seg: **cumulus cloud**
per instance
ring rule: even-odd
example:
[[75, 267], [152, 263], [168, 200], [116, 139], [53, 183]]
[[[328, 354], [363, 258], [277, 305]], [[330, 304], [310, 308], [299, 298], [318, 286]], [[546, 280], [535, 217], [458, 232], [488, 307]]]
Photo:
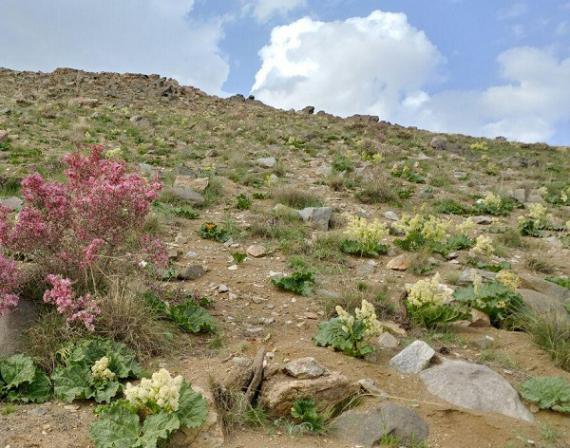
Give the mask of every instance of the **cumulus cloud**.
[[245, 10], [252, 14], [258, 22], [264, 23], [276, 16], [284, 16], [292, 11], [303, 7], [307, 4], [306, 0], [255, 0], [245, 5]]
[[346, 21], [322, 22], [304, 18], [287, 25], [273, 28], [270, 43], [260, 51], [262, 65], [256, 75], [252, 92], [263, 101], [284, 108], [299, 107], [310, 103], [332, 112], [344, 114], [361, 113], [377, 113], [383, 116], [393, 116], [403, 98], [421, 96], [420, 88], [434, 75], [436, 67], [442, 58], [438, 50], [427, 38], [424, 33], [412, 27], [404, 14], [375, 11], [367, 17], [346, 19]]
[[497, 60], [503, 83], [479, 91], [432, 91], [439, 67], [445, 62], [444, 58], [423, 32], [410, 25], [405, 15], [375, 11], [367, 17], [348, 19], [344, 21], [322, 22], [306, 18], [273, 29], [269, 43], [260, 51], [261, 65], [251, 92], [266, 103], [283, 108], [300, 108], [308, 104], [342, 116], [358, 113], [375, 114], [386, 120], [423, 127], [437, 131], [460, 132], [486, 136], [501, 136], [524, 141], [548, 140], [554, 135], [557, 125], [570, 121], [570, 59], [560, 60], [545, 50], [527, 47], [515, 48], [501, 54]]
[[0, 6], [0, 66], [18, 69], [50, 71], [58, 67], [75, 67], [95, 71], [108, 71], [154, 73], [174, 77], [184, 84], [191, 84], [213, 93], [221, 93], [223, 84], [228, 76], [229, 66], [220, 52], [218, 45], [223, 36], [222, 21], [201, 22], [192, 18], [193, 0], [1, 0]]

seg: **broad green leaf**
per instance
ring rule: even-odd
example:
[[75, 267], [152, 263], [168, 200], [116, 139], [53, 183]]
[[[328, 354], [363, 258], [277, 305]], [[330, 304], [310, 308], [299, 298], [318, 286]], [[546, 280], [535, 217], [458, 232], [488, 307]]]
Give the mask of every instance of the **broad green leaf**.
[[52, 386], [48, 376], [40, 369], [36, 368], [33, 380], [29, 383], [24, 383], [14, 390], [9, 391], [7, 397], [9, 401], [21, 402], [26, 403], [30, 402], [39, 403], [49, 400], [52, 394]]
[[94, 398], [97, 403], [106, 403], [110, 402], [112, 398], [116, 396], [121, 389], [121, 384], [116, 381], [109, 381], [104, 383], [97, 386], [92, 393], [90, 398]]
[[145, 420], [142, 427], [142, 433], [139, 440], [139, 444], [141, 448], [156, 448], [159, 441], [167, 440], [173, 432], [180, 428], [180, 421], [177, 415], [173, 413], [166, 413], [162, 412], [157, 414], [148, 416]]
[[92, 374], [82, 365], [71, 365], [71, 366], [57, 369], [52, 376], [52, 378], [54, 385], [54, 394], [57, 398], [67, 402], [71, 402], [76, 399], [86, 399], [90, 397], [92, 393]]
[[204, 422], [208, 413], [208, 405], [206, 400], [202, 395], [197, 392], [195, 392], [187, 382], [183, 382], [180, 391], [179, 408], [176, 414], [178, 416], [181, 426], [191, 428], [195, 428], [201, 426]]
[[178, 305], [171, 307], [170, 313], [170, 317], [180, 328], [193, 333], [197, 333], [214, 332], [216, 328], [216, 323], [214, 318], [203, 308], [190, 299]]
[[117, 406], [104, 414], [97, 420], [93, 422], [90, 428], [90, 434], [96, 448], [140, 448], [139, 436], [140, 432], [140, 425], [139, 418], [137, 414], [121, 406]]
[[0, 360], [0, 375], [7, 389], [12, 389], [17, 387], [23, 383], [29, 383], [33, 381], [35, 375], [36, 369], [31, 358], [22, 354], [17, 354], [4, 359]]

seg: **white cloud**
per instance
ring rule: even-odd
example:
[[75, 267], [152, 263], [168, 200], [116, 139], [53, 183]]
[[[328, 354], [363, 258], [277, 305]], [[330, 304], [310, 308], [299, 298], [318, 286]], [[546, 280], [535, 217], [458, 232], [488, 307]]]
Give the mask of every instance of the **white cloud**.
[[285, 16], [289, 13], [295, 10], [307, 6], [307, 0], [254, 0], [245, 4], [245, 12], [253, 15], [258, 22], [265, 23], [274, 17], [279, 16]]
[[210, 92], [220, 94], [230, 68], [221, 54], [218, 45], [223, 36], [222, 21], [201, 22], [193, 19], [191, 13], [194, 0], [1, 0], [0, 5], [0, 61], [0, 66], [19, 69], [50, 71], [63, 66], [95, 71], [108, 71], [154, 73], [174, 77], [182, 83], [194, 85]]
[[252, 92], [263, 101], [284, 108], [299, 107], [310, 103], [329, 111], [342, 114], [363, 113], [377, 113], [384, 116], [391, 116], [399, 106], [402, 98], [411, 95], [418, 95], [418, 91], [432, 76], [441, 58], [440, 54], [423, 33], [409, 25], [404, 14], [387, 13], [375, 11], [366, 18], [352, 18], [345, 21], [321, 22], [306, 18], [273, 29], [270, 43], [260, 51], [262, 65], [256, 76]]
[[555, 133], [559, 125], [570, 121], [570, 58], [561, 61], [545, 50], [527, 47], [515, 48], [501, 54], [497, 59], [503, 82], [483, 90], [473, 91], [444, 91], [428, 94], [433, 88], [431, 81], [437, 79], [437, 71], [444, 59], [438, 50], [423, 33], [410, 25], [405, 15], [376, 11], [367, 17], [333, 22], [320, 22], [306, 18], [273, 29], [270, 42], [260, 51], [262, 63], [256, 76], [252, 91], [260, 100], [277, 107], [297, 109], [309, 104], [329, 112], [345, 116], [357, 113], [379, 115], [382, 119], [439, 131], [458, 132], [489, 136], [499, 135], [524, 141], [549, 140]]

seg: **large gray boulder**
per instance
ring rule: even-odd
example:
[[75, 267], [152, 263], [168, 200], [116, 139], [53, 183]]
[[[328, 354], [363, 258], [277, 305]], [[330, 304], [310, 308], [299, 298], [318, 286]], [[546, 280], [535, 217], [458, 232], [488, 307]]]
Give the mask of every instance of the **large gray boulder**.
[[570, 320], [570, 316], [567, 312], [565, 306], [565, 302], [570, 302], [570, 299], [566, 300], [562, 300], [551, 295], [547, 295], [530, 289], [526, 289], [518, 289], [517, 291], [521, 296], [524, 303], [533, 311], [538, 314], [547, 315], [553, 315]]
[[0, 355], [9, 355], [17, 352], [22, 351], [23, 333], [34, 321], [37, 317], [38, 313], [38, 308], [37, 304], [22, 299], [14, 310], [0, 318]]
[[459, 360], [445, 360], [440, 364], [420, 372], [420, 377], [430, 393], [459, 407], [479, 411], [496, 413], [530, 422], [534, 420], [533, 416], [520, 400], [517, 392], [504, 378], [486, 366]]
[[376, 446], [385, 435], [392, 435], [403, 443], [416, 443], [426, 439], [429, 432], [428, 425], [411, 409], [391, 403], [387, 403], [365, 410], [350, 410], [342, 414], [331, 423], [331, 434], [348, 442], [353, 446], [358, 446], [369, 448]]
[[309, 207], [298, 211], [299, 216], [304, 222], [312, 225], [316, 228], [320, 230], [328, 230], [331, 217], [332, 213], [332, 208], [328, 207]]

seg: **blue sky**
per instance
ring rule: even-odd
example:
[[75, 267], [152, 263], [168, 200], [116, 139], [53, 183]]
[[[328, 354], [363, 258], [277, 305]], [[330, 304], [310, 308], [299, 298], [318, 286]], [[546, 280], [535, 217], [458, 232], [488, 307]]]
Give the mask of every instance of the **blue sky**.
[[48, 71], [62, 65], [92, 70], [127, 71], [164, 74], [214, 94], [253, 93], [265, 103], [284, 108], [300, 108], [309, 103], [335, 114], [372, 113], [390, 121], [436, 130], [491, 136], [503, 135], [512, 139], [570, 145], [570, 0], [195, 0], [1, 0], [0, 5], [0, 67]]

